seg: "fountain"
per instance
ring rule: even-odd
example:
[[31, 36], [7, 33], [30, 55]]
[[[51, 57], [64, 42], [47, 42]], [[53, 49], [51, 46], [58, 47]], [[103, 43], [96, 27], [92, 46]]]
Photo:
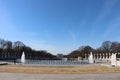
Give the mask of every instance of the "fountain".
[[21, 58], [21, 63], [25, 63], [25, 55], [23, 51]]
[[90, 52], [90, 54], [88, 58], [90, 64], [94, 63], [92, 52]]

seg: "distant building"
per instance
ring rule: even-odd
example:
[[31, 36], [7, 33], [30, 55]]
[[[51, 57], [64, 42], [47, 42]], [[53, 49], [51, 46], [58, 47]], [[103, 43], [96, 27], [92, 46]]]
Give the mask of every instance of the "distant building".
[[62, 54], [57, 54], [56, 56], [59, 58], [63, 58], [65, 56]]

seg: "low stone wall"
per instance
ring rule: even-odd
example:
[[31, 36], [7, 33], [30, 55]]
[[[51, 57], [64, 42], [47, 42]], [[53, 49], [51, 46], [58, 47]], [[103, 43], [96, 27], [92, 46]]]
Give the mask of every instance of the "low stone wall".
[[118, 61], [116, 62], [117, 66], [120, 66], [120, 61]]

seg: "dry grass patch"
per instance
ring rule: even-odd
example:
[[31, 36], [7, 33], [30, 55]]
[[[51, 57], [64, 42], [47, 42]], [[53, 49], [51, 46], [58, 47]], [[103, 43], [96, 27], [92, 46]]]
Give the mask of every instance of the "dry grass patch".
[[95, 66], [93, 65], [92, 65], [88, 66], [90, 65], [82, 66], [33, 66], [19, 65], [3, 65], [5, 66], [0, 66], [0, 72], [8, 72], [23, 73], [28, 73], [43, 74], [71, 74], [86, 73], [100, 73], [115, 72], [120, 72], [120, 68], [113, 68], [100, 66], [96, 65]]

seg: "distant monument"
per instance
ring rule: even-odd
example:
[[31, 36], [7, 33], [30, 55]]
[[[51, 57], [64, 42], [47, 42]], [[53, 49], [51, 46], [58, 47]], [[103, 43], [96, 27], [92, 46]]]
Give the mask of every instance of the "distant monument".
[[25, 63], [25, 55], [23, 51], [21, 58], [21, 63]]
[[66, 56], [65, 58], [62, 58], [63, 61], [67, 61], [68, 60]]
[[90, 52], [90, 54], [88, 58], [90, 64], [94, 63], [93, 56], [92, 52]]

